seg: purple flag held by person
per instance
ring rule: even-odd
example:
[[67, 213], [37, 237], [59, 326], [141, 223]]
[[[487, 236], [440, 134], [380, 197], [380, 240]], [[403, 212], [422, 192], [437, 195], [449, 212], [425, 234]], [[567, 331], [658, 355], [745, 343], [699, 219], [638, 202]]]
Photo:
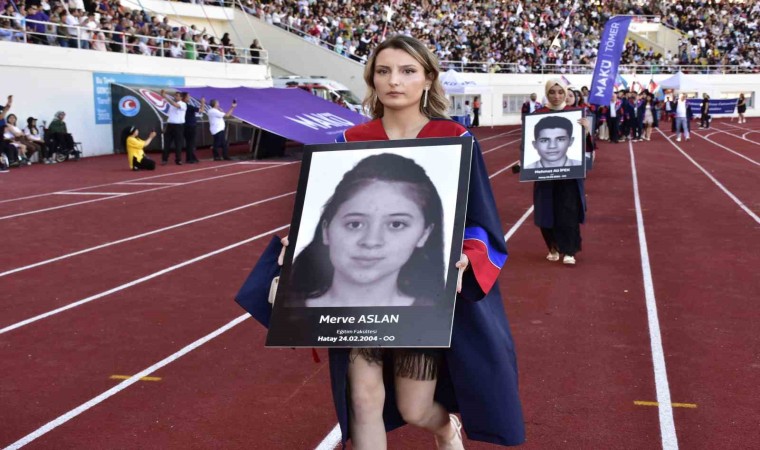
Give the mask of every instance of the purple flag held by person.
[[631, 20], [631, 16], [614, 16], [608, 20], [603, 31], [598, 51], [596, 64], [594, 69], [589, 98], [589, 103], [597, 105], [609, 105], [617, 75], [622, 52], [627, 33]]

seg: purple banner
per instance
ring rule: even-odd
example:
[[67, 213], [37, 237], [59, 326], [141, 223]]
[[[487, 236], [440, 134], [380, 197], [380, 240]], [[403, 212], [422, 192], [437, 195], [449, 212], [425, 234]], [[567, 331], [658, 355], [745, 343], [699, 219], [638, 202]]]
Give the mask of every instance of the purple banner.
[[615, 16], [608, 20], [603, 31], [600, 43], [589, 96], [589, 103], [597, 105], [609, 105], [617, 75], [622, 52], [629, 25], [631, 21], [631, 16]]
[[198, 101], [204, 96], [208, 105], [212, 99], [219, 100], [221, 108], [227, 112], [233, 100], [237, 100], [238, 105], [234, 112], [235, 117], [254, 126], [295, 141], [307, 144], [332, 143], [346, 129], [358, 124], [365, 122], [368, 118], [296, 88], [255, 88], [241, 87], [229, 88], [207, 87], [198, 87], [194, 88], [181, 88]]

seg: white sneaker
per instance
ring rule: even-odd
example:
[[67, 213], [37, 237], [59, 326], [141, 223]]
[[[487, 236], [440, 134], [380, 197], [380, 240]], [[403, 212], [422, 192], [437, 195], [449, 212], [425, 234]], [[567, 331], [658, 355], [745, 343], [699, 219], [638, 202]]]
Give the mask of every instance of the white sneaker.
[[550, 251], [550, 252], [546, 257], [547, 260], [550, 261], [555, 262], [559, 260], [560, 256], [558, 252], [556, 251]]
[[563, 264], [570, 265], [575, 265], [576, 263], [574, 256], [566, 255], [565, 255], [563, 259]]
[[681, 140], [680, 136], [676, 138], [676, 141], [678, 142], [682, 141]]

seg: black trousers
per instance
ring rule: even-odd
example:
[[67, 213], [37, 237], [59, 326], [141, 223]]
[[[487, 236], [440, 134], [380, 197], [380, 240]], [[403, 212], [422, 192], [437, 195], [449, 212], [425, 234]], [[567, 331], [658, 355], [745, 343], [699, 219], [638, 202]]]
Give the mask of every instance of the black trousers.
[[619, 117], [610, 117], [608, 124], [610, 135], [610, 140], [613, 142], [618, 142], [620, 138], [619, 121]]
[[709, 118], [709, 114], [705, 113], [704, 112], [701, 116], [700, 126], [705, 128], [709, 128], [710, 122]]
[[225, 160], [229, 158], [228, 151], [228, 144], [225, 138], [225, 130], [223, 130], [213, 135], [213, 139], [212, 152], [215, 159], [219, 158], [219, 154], [216, 148], [220, 148], [222, 151], [222, 156]]
[[169, 152], [173, 147], [175, 155], [175, 161], [177, 162], [181, 161], [181, 151], [183, 142], [183, 132], [184, 124], [168, 124], [166, 131], [163, 151], [162, 156], [162, 161], [168, 161]]
[[479, 116], [480, 108], [477, 108], [473, 109], [473, 116], [472, 127], [478, 127], [479, 125]]
[[155, 161], [154, 161], [146, 156], [143, 156], [142, 160], [138, 162], [136, 158], [133, 158], [133, 170], [155, 170]]
[[194, 124], [192, 125], [185, 125], [184, 128], [185, 152], [185, 156], [186, 162], [193, 162], [198, 160], [195, 154], [196, 146], [196, 125]]

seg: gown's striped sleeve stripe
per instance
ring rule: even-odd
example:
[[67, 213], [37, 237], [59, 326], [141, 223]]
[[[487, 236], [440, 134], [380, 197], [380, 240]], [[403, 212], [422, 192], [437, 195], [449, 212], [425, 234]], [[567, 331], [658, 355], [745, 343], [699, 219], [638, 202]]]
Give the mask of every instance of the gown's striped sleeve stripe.
[[507, 254], [499, 250], [490, 244], [489, 238], [487, 233], [484, 229], [475, 226], [465, 228], [463, 251], [468, 257], [476, 278], [483, 292], [489, 292], [495, 283], [501, 270], [507, 259]]

